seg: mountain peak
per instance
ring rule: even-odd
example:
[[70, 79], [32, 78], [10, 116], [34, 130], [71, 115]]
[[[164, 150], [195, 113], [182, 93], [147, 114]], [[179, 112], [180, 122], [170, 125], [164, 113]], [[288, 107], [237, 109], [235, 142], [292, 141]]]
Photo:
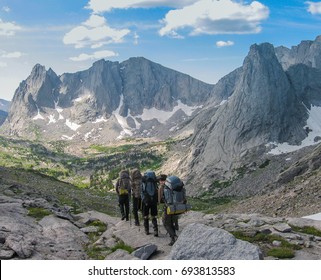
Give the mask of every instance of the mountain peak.
[[318, 35], [315, 40], [315, 42], [321, 42], [321, 35]]
[[277, 60], [275, 54], [275, 50], [273, 45], [269, 43], [264, 43], [260, 44], [255, 44], [250, 47], [250, 50], [248, 55], [245, 60], [248, 59], [252, 59], [258, 58], [266, 60], [274, 59]]

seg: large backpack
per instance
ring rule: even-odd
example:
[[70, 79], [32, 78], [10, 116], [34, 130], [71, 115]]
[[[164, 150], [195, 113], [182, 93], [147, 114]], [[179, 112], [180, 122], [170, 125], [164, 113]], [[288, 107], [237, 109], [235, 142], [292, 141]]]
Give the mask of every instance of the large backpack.
[[120, 173], [119, 186], [119, 190], [118, 188], [119, 194], [119, 195], [123, 196], [124, 195], [128, 195], [129, 191], [130, 191], [131, 185], [129, 174], [130, 173], [126, 170], [122, 170]]
[[154, 171], [149, 170], [144, 173], [142, 185], [142, 191], [141, 196], [142, 194], [142, 200], [146, 203], [157, 203], [158, 197], [157, 182], [156, 175]]
[[184, 184], [179, 177], [175, 176], [169, 176], [166, 180], [164, 190], [164, 199], [167, 206], [166, 212], [170, 215], [173, 214], [181, 214], [191, 209], [191, 205], [187, 204], [186, 201], [186, 191], [184, 187]]
[[139, 169], [134, 169], [131, 175], [133, 196], [136, 198], [140, 198], [141, 196], [141, 189], [142, 179], [142, 175]]

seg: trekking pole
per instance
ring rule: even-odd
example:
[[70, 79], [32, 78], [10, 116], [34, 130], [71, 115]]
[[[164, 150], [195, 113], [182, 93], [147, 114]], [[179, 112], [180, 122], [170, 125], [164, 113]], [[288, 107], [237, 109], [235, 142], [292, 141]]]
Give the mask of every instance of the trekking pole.
[[131, 221], [131, 195], [129, 194], [128, 193], [129, 197], [129, 214], [130, 224], [130, 228], [132, 226]]
[[162, 210], [160, 211], [159, 207], [157, 213], [158, 213], [158, 217], [157, 218], [159, 227], [158, 228], [159, 234], [161, 234], [161, 229], [160, 231], [161, 225], [162, 223], [160, 222], [162, 222], [160, 218], [161, 218], [160, 212], [161, 214], [162, 212]]

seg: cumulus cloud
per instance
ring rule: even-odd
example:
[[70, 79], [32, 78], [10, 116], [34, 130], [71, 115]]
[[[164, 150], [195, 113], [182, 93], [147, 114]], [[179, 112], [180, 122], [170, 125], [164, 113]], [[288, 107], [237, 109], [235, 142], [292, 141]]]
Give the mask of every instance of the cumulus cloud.
[[217, 40], [216, 45], [218, 48], [232, 46], [234, 45], [234, 42], [232, 41], [218, 41]]
[[80, 26], [73, 28], [70, 32], [66, 33], [63, 39], [64, 44], [68, 44], [73, 45], [77, 48], [89, 47], [94, 48], [102, 47], [103, 45], [113, 43], [119, 43], [123, 42], [125, 36], [129, 34], [131, 30], [125, 29], [114, 29], [108, 26], [106, 19], [104, 17], [97, 15], [91, 15], [89, 19], [81, 24]]
[[0, 19], [0, 36], [11, 36], [15, 35], [16, 32], [22, 29], [21, 27], [13, 22], [5, 22]]
[[308, 12], [310, 12], [312, 14], [321, 14], [321, 2], [314, 2], [306, 1], [308, 2], [304, 2], [308, 5], [308, 10], [307, 8]]
[[116, 53], [112, 51], [106, 50], [102, 50], [104, 51], [99, 51], [95, 52], [92, 54], [87, 54], [83, 53], [76, 57], [71, 57], [70, 60], [75, 61], [80, 61], [93, 60], [105, 58], [109, 57], [113, 57], [118, 56], [118, 53]]
[[212, 34], [238, 34], [259, 33], [261, 29], [260, 23], [269, 16], [269, 9], [258, 1], [254, 1], [250, 4], [246, 4], [245, 2], [237, 2], [230, 0], [222, 0], [218, 1], [208, 0], [199, 0], [193, 4], [179, 9], [169, 11], [166, 15], [162, 22], [164, 26], [160, 29], [159, 34], [162, 36], [172, 36], [173, 33], [177, 38], [178, 34], [178, 30], [189, 30], [189, 35]]
[[95, 13], [99, 13], [108, 12], [113, 9], [119, 9], [140, 8], [144, 8], [163, 7], [180, 8], [194, 3], [200, 0], [182, 0], [178, 1], [168, 0], [90, 0], [86, 8], [91, 10]]

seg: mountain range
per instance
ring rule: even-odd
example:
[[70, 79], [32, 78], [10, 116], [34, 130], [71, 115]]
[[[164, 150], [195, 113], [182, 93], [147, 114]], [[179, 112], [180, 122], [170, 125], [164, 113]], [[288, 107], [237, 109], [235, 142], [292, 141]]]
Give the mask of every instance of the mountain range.
[[182, 140], [175, 151], [175, 157], [179, 159], [175, 166], [170, 165], [170, 171], [176, 171], [192, 183], [200, 182], [201, 187], [209, 187], [217, 177], [221, 180], [229, 178], [245, 166], [262, 163], [270, 155], [296, 150], [304, 146], [317, 144], [321, 139], [321, 35], [312, 41], [303, 41], [297, 46], [291, 48], [275, 47], [269, 43], [255, 44], [251, 46], [242, 66], [224, 77], [215, 85], [206, 84], [187, 75], [167, 68], [141, 57], [131, 58], [121, 63], [102, 60], [96, 62], [87, 70], [75, 73], [66, 73], [59, 76], [51, 69], [47, 70], [39, 64], [35, 65], [29, 77], [21, 82], [14, 95], [6, 122], [1, 127], [2, 133], [34, 139], [53, 140], [68, 140], [78, 144], [82, 142], [109, 144], [124, 138], [150, 138], [163, 139], [171, 137]]
[[201, 82], [189, 76], [167, 68], [143, 58], [132, 58], [121, 63], [101, 60], [94, 63], [90, 69], [72, 74], [64, 74], [58, 77], [52, 69], [46, 70], [44, 66], [35, 65], [29, 77], [18, 86], [12, 101], [12, 109], [9, 113], [6, 129], [11, 134], [32, 138], [34, 132], [40, 133], [42, 139], [64, 139], [84, 141], [112, 142], [119, 138], [135, 136], [149, 136], [163, 133], [161, 128], [165, 127], [165, 131], [171, 128], [170, 126], [189, 116], [207, 100], [213, 86]]

